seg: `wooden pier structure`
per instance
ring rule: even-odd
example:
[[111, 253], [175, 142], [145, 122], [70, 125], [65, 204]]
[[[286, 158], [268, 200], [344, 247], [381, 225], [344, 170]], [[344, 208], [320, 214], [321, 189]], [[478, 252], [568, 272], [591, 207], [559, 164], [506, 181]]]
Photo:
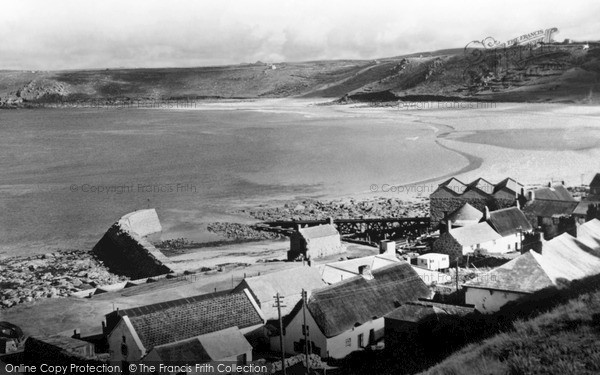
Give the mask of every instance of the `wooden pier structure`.
[[402, 218], [373, 218], [351, 219], [334, 219], [310, 220], [269, 221], [261, 223], [258, 227], [274, 231], [281, 233], [288, 234], [300, 227], [307, 227], [326, 224], [334, 224], [342, 236], [355, 236], [367, 238], [369, 240], [377, 240], [387, 238], [394, 239], [398, 238], [413, 239], [429, 232], [431, 225], [430, 217], [404, 217]]

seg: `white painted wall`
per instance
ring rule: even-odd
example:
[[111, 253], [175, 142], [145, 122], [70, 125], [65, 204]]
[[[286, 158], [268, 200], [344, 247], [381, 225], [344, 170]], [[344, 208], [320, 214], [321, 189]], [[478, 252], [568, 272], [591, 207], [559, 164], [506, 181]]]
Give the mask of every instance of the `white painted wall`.
[[[302, 331], [303, 317], [302, 310], [300, 310], [292, 319], [285, 329], [284, 346], [285, 352], [289, 354], [295, 354], [294, 347], [294, 343], [304, 339]], [[313, 342], [318, 347], [321, 349], [321, 355], [326, 357], [327, 347], [326, 338], [320, 330], [307, 308], [306, 313], [306, 320], [309, 327], [309, 340]], [[271, 350], [279, 352], [280, 346], [279, 337], [270, 337]]]
[[327, 345], [329, 357], [339, 359], [344, 358], [352, 352], [359, 350], [363, 350], [358, 341], [358, 336], [363, 333], [363, 345], [369, 345], [369, 340], [370, 330], [373, 329], [375, 341], [381, 339], [384, 335], [384, 318], [382, 317], [377, 319], [367, 322], [357, 327], [355, 327], [337, 336], [327, 339]]
[[[110, 352], [110, 362], [119, 363], [124, 360], [129, 361], [138, 361], [147, 353], [127, 316], [124, 316], [110, 333], [107, 338]], [[122, 356], [121, 345], [123, 342], [123, 335], [125, 338], [125, 342], [129, 351], [126, 359]]]
[[478, 245], [468, 246], [464, 246], [462, 251], [464, 255], [471, 253], [480, 248], [485, 249], [490, 253], [498, 253], [503, 254], [520, 250], [520, 238], [519, 233], [503, 237], [493, 241], [489, 241]]
[[497, 311], [508, 302], [516, 300], [527, 295], [527, 293], [507, 292], [488, 289], [483, 289], [470, 287], [466, 287], [465, 298], [465, 304], [473, 304], [478, 311], [482, 313], [492, 313]]

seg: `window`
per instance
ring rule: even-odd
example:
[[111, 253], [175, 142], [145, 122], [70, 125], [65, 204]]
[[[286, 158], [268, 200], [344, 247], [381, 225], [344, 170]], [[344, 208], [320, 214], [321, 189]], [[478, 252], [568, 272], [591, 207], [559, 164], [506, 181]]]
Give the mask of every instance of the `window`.
[[345, 341], [345, 343], [346, 347], [350, 347], [351, 345], [351, 338], [347, 338]]
[[362, 348], [365, 346], [364, 343], [364, 334], [362, 333], [361, 332], [358, 336], [358, 345], [361, 349]]
[[309, 334], [309, 326], [305, 325], [302, 325], [302, 335], [304, 335], [308, 336]]

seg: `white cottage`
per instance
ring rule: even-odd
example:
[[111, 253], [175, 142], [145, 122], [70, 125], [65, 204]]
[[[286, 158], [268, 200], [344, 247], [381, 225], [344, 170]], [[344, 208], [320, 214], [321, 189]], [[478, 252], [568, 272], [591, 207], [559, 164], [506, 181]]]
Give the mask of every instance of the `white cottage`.
[[285, 327], [285, 352], [290, 353], [303, 353], [305, 346], [304, 332], [308, 332], [311, 351], [325, 358], [343, 358], [354, 351], [361, 350], [383, 338], [384, 328], [384, 316], [405, 302], [431, 297], [431, 292], [408, 263], [403, 262], [377, 269], [368, 274], [353, 277], [333, 285], [313, 291], [306, 306], [306, 325], [304, 321], [301, 302], [296, 306]]
[[345, 252], [345, 248], [341, 242], [341, 237], [334, 225], [331, 223], [329, 224], [303, 228], [299, 228], [290, 235], [290, 249], [288, 252], [288, 260], [295, 260], [300, 258], [307, 259], [312, 259], [325, 257]]

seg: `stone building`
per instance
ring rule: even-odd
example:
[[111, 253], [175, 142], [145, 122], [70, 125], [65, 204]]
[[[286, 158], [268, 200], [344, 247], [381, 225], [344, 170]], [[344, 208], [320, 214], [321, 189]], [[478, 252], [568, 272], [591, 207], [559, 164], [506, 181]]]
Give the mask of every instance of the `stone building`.
[[290, 237], [290, 249], [288, 252], [288, 260], [295, 260], [300, 258], [307, 259], [312, 259], [324, 257], [345, 252], [345, 248], [341, 245], [341, 237], [334, 225], [331, 223], [329, 224], [303, 228], [298, 228]]
[[470, 183], [466, 184], [455, 178], [451, 178], [440, 184], [436, 190], [430, 195], [430, 213], [432, 225], [435, 227], [449, 214], [457, 210], [466, 203], [470, 205], [474, 208], [482, 212], [488, 207], [491, 211], [503, 208], [514, 206], [516, 201], [521, 199], [523, 194], [523, 185], [508, 177], [495, 185], [482, 178], [478, 178]]
[[554, 185], [549, 184], [549, 186], [528, 191], [527, 202], [523, 209], [524, 212], [533, 226], [543, 233], [545, 240], [549, 240], [565, 232], [576, 235], [576, 221], [574, 213], [579, 203], [572, 196], [566, 188], [562, 184]]

